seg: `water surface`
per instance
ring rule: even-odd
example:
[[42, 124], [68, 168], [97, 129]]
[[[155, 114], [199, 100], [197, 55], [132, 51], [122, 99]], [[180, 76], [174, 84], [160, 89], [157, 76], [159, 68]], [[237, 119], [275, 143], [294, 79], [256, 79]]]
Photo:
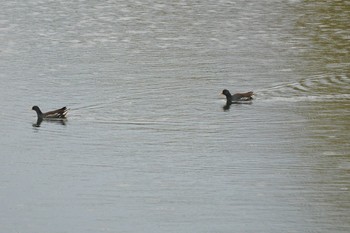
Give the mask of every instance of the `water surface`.
[[[255, 1], [178, 1], [174, 2], [150, 1], [36, 1], [3, 2], [0, 12], [0, 104], [1, 149], [0, 164], [0, 228], [2, 232], [254, 232], [350, 232], [349, 160], [350, 122], [349, 32], [348, 28], [350, 5], [345, 1], [297, 1], [293, 0]], [[224, 110], [225, 100], [218, 94], [225, 88], [235, 92], [252, 90], [257, 94], [253, 104], [232, 105]], [[46, 111], [65, 106], [70, 108], [68, 121], [43, 122], [37, 126], [33, 104]]]

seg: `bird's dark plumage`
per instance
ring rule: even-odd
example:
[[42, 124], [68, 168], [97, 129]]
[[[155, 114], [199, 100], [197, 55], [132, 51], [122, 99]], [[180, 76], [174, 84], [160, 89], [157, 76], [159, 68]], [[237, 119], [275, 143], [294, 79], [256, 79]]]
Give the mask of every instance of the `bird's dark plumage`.
[[44, 113], [42, 113], [42, 112], [38, 106], [34, 106], [33, 105], [32, 110], [36, 111], [39, 120], [40, 119], [62, 119], [66, 118], [67, 112], [68, 114], [68, 109], [65, 107], [55, 110]]
[[226, 89], [224, 89], [221, 94], [225, 95], [228, 102], [245, 101], [249, 101], [253, 99], [253, 97], [251, 97], [255, 94], [252, 91], [243, 93], [237, 93], [233, 95]]

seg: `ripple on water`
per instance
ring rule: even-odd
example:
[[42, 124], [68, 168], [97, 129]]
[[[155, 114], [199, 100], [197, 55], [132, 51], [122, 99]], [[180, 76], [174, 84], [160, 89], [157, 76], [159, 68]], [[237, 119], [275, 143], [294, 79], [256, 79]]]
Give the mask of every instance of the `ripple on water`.
[[324, 76], [320, 75], [315, 77], [305, 79], [301, 79], [299, 82], [293, 83], [280, 84], [264, 90], [258, 91], [257, 97], [263, 101], [283, 101], [288, 102], [311, 101], [346, 101], [350, 99], [349, 88], [350, 90], [350, 79], [347, 75], [329, 76]]

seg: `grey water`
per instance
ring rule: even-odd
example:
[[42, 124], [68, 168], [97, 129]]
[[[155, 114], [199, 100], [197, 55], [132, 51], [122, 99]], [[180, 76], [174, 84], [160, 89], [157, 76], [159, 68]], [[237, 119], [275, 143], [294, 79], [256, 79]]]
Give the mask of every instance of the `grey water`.
[[[261, 0], [177, 1], [109, 1], [80, 1], [21, 0], [17, 1], [2, 1], [0, 11], [0, 232], [14, 233], [111, 232], [255, 232], [350, 232], [350, 29], [350, 5], [348, 1]], [[67, 106], [70, 110], [67, 121], [44, 121], [37, 125], [33, 104], [47, 111]], [[225, 107], [225, 99], [219, 95], [224, 88], [234, 92], [255, 91], [255, 98], [251, 104], [234, 104]]]

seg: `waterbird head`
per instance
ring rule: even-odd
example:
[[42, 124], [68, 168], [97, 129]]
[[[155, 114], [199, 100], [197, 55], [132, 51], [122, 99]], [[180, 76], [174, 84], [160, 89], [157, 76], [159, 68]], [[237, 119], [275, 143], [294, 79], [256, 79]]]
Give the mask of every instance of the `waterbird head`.
[[221, 94], [227, 96], [225, 97], [230, 97], [231, 95], [231, 93], [226, 89], [224, 89]]
[[39, 107], [38, 106], [34, 106], [33, 105], [32, 110], [34, 110], [39, 114], [37, 115], [41, 114], [42, 114], [42, 113]]

